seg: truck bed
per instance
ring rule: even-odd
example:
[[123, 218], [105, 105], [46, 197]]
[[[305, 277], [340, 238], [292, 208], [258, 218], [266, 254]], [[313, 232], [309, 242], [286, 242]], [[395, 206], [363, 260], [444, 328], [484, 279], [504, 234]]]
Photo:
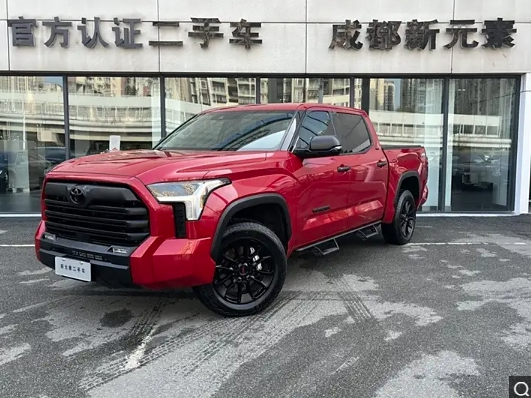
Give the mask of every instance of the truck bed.
[[[417, 171], [419, 174], [423, 171], [427, 171], [427, 159], [425, 149], [423, 146], [417, 145], [412, 146], [398, 145], [382, 145], [382, 149], [390, 164], [396, 164], [394, 165], [400, 168], [396, 170], [389, 170], [392, 172], [402, 173], [404, 169], [412, 171]], [[420, 175], [421, 179], [424, 176]]]

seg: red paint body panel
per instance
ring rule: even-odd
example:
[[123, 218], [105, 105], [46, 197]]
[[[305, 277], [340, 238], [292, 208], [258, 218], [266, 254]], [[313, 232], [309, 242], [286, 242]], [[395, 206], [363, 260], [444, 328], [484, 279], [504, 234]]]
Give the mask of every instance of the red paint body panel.
[[35, 235], [35, 247], [34, 247], [36, 255], [37, 260], [41, 261], [40, 260], [40, 252], [39, 254], [40, 246], [40, 238], [44, 232], [45, 230], [44, 222], [41, 220], [37, 228]]
[[[177, 151], [128, 151], [89, 156], [64, 162], [46, 175], [45, 184], [51, 179], [126, 184], [149, 209], [150, 223], [150, 236], [130, 255], [130, 270], [134, 284], [154, 289], [201, 285], [212, 282], [216, 264], [210, 254], [213, 240], [222, 215], [229, 205], [240, 199], [263, 193], [279, 194], [286, 202], [292, 229], [292, 235], [287, 248], [288, 255], [297, 249], [375, 222], [390, 223], [394, 216], [394, 207], [398, 186], [405, 173], [417, 173], [420, 179], [418, 207], [427, 200], [427, 160], [423, 148], [383, 149], [380, 145], [375, 130], [366, 113], [356, 109], [314, 104], [273, 104], [215, 109], [206, 112], [227, 112], [249, 108], [253, 110], [303, 110], [311, 108], [347, 112], [363, 116], [369, 128], [373, 145], [366, 153], [307, 159], [303, 160], [287, 151], [217, 152]], [[160, 204], [145, 186], [158, 182], [210, 179], [219, 177], [229, 178], [233, 182], [214, 191], [208, 197], [200, 221], [186, 221], [187, 238], [176, 238], [172, 205]], [[36, 253], [39, 258], [40, 241], [45, 230], [45, 207], [43, 203], [41, 221], [35, 235]], [[339, 173], [336, 168], [347, 165], [352, 169], [346, 173]]]
[[390, 167], [387, 199], [387, 204], [382, 222], [385, 223], [390, 223], [393, 219], [395, 212], [394, 206], [400, 181], [404, 173], [413, 171], [417, 173], [420, 179], [420, 183], [419, 192], [421, 193], [417, 203], [417, 207], [421, 206], [426, 202], [428, 193], [427, 182], [428, 166], [424, 148], [416, 149], [392, 149], [384, 150], [388, 158]]

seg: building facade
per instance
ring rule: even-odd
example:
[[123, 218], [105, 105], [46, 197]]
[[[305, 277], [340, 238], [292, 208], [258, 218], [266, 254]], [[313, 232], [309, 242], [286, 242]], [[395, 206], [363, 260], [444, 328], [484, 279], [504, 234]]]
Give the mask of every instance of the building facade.
[[40, 191], [46, 170], [67, 159], [118, 149], [149, 148], [194, 114], [212, 107], [259, 103], [304, 102], [326, 103], [361, 108], [368, 111], [383, 144], [425, 145], [430, 163], [429, 180], [430, 198], [421, 211], [435, 213], [519, 214], [528, 212], [530, 195], [531, 141], [531, 52], [531, 8], [528, 0], [445, 0], [434, 3], [417, 0], [376, 0], [364, 6], [345, 0], [243, 1], [239, 0], [188, 2], [149, 0], [72, 2], [68, 0], [0, 0], [0, 215], [14, 217], [40, 214]]

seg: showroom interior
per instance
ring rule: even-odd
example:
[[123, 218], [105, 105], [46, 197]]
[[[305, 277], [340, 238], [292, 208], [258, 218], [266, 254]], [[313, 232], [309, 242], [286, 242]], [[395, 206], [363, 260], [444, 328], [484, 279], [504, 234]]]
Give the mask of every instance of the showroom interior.
[[424, 213], [461, 213], [502, 214], [514, 212], [521, 79], [519, 75], [475, 76], [462, 75], [442, 76], [308, 76], [132, 76], [97, 75], [85, 76], [59, 75], [0, 76], [0, 215], [31, 216], [40, 214], [40, 191], [44, 177], [49, 169], [67, 159], [105, 152], [111, 149], [148, 149], [193, 115], [207, 108], [261, 103], [316, 102], [361, 108], [368, 112], [383, 144], [424, 145], [429, 161], [429, 201], [420, 209]]

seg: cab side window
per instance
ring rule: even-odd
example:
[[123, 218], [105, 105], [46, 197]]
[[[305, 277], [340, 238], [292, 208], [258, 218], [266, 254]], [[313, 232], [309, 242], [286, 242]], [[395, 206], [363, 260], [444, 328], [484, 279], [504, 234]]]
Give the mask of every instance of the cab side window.
[[336, 131], [343, 148], [342, 153], [354, 154], [363, 152], [371, 147], [371, 138], [365, 122], [362, 116], [353, 114], [343, 113], [335, 113], [333, 118]]
[[296, 149], [305, 149], [309, 147], [310, 140], [314, 137], [321, 135], [335, 135], [334, 129], [331, 120], [330, 113], [323, 111], [311, 111], [306, 114], [299, 130], [299, 136], [296, 145]]

